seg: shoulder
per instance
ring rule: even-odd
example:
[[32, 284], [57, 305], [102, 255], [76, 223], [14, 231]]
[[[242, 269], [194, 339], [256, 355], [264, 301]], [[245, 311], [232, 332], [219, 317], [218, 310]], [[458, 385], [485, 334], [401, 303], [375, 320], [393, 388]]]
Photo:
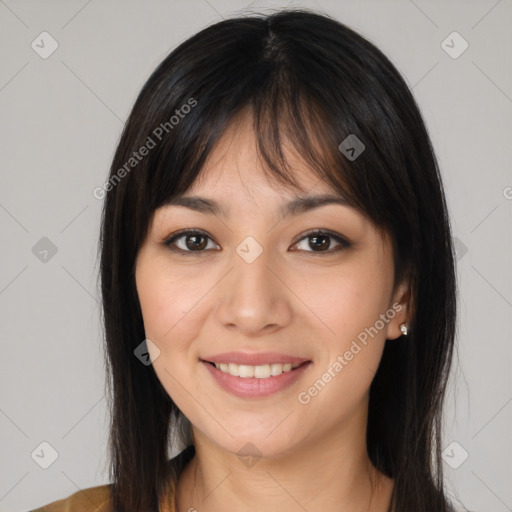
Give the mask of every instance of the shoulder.
[[112, 512], [111, 499], [111, 484], [107, 484], [99, 486], [87, 488], [76, 492], [68, 497], [48, 504], [40, 508], [30, 511], [31, 512]]
[[[112, 483], [88, 488], [76, 492], [66, 498], [58, 500], [28, 512], [113, 512], [111, 491], [112, 493]], [[161, 498], [162, 505], [161, 510], [168, 512], [175, 512], [175, 507], [174, 501], [175, 497], [175, 484], [173, 479], [170, 479]], [[195, 454], [195, 447], [191, 444], [181, 452], [172, 460], [175, 464], [179, 474]]]

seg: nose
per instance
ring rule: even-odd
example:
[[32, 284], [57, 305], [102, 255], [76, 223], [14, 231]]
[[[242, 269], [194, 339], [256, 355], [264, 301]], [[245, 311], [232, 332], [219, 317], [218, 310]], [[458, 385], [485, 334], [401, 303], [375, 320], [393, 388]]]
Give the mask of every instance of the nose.
[[270, 256], [268, 251], [264, 250], [254, 261], [242, 258], [238, 253], [233, 254], [231, 270], [218, 288], [218, 305], [216, 309], [216, 320], [221, 323], [223, 328], [238, 332], [245, 337], [249, 338], [268, 334], [287, 326], [291, 322], [292, 314], [291, 301], [294, 293], [286, 286], [284, 276]]

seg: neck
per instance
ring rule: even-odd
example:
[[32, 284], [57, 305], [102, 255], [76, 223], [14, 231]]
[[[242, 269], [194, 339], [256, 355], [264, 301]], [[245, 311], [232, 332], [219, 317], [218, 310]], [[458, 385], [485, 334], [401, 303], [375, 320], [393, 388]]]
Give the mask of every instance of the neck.
[[393, 482], [374, 467], [367, 456], [365, 433], [363, 428], [358, 434], [343, 432], [331, 433], [313, 441], [302, 441], [299, 447], [277, 457], [254, 459], [242, 458], [215, 445], [200, 432], [194, 432], [196, 454], [181, 474], [178, 485], [178, 512], [189, 511], [210, 512], [227, 509], [242, 512], [258, 510], [277, 510], [281, 512], [321, 510], [325, 512], [348, 510], [352, 512], [387, 512], [391, 496]]

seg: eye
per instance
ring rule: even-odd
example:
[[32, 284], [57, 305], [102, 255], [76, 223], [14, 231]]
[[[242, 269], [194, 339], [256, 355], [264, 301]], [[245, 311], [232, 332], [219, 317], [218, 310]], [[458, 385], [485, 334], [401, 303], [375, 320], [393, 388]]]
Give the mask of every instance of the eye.
[[[305, 252], [322, 253], [330, 253], [342, 250], [351, 246], [351, 243], [343, 237], [328, 231], [322, 230], [315, 230], [307, 233], [293, 246], [299, 246], [303, 240], [309, 240], [309, 242], [303, 242], [313, 249], [311, 252], [303, 248], [298, 250], [305, 250]], [[331, 246], [331, 239], [335, 240], [339, 245], [328, 250], [323, 249], [328, 248]]]
[[183, 230], [173, 235], [168, 239], [164, 241], [164, 244], [174, 251], [183, 253], [190, 252], [205, 252], [202, 250], [208, 247], [206, 240], [212, 240], [207, 234], [202, 231], [193, 229], [195, 230]]
[[[190, 253], [201, 253], [208, 249], [208, 240], [212, 242], [211, 237], [201, 230], [191, 229], [193, 230], [184, 230], [176, 233], [162, 243], [168, 246], [173, 252]], [[303, 249], [298, 249], [305, 252], [322, 253], [330, 253], [338, 251], [351, 246], [350, 242], [340, 235], [335, 234], [329, 231], [321, 230], [315, 230], [307, 233], [296, 243], [291, 247], [299, 246], [302, 241], [309, 239], [309, 247], [315, 248], [311, 251]], [[330, 247], [332, 243], [331, 238], [339, 244], [328, 250], [323, 250]], [[219, 247], [215, 243], [214, 247]]]

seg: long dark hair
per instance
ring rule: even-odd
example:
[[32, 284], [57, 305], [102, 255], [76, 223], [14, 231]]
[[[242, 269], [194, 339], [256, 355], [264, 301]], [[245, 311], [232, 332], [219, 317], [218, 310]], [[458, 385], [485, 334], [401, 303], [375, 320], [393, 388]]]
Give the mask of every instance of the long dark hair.
[[[147, 80], [135, 103], [118, 144], [108, 180], [98, 193], [105, 196], [101, 233], [101, 277], [111, 423], [109, 439], [113, 504], [116, 512], [154, 511], [167, 482], [176, 482], [186, 458], [169, 459], [172, 439], [179, 439], [177, 428], [181, 414], [159, 381], [151, 365], [145, 366], [133, 353], [145, 338], [134, 274], [136, 258], [155, 210], [192, 185], [217, 140], [238, 114], [251, 110], [259, 151], [271, 175], [286, 184], [297, 184], [281, 150], [283, 141], [291, 143], [319, 177], [323, 177], [394, 242], [395, 287], [406, 278], [410, 285], [409, 335], [387, 342], [379, 368], [370, 388], [367, 446], [370, 459], [378, 469], [395, 480], [391, 509], [396, 512], [442, 512], [450, 509], [443, 487], [441, 452], [441, 414], [454, 343], [456, 319], [456, 283], [450, 222], [437, 161], [420, 111], [403, 78], [387, 57], [368, 40], [329, 16], [302, 9], [227, 19], [203, 29], [171, 52]], [[338, 147], [351, 134], [366, 146], [356, 159]]]

